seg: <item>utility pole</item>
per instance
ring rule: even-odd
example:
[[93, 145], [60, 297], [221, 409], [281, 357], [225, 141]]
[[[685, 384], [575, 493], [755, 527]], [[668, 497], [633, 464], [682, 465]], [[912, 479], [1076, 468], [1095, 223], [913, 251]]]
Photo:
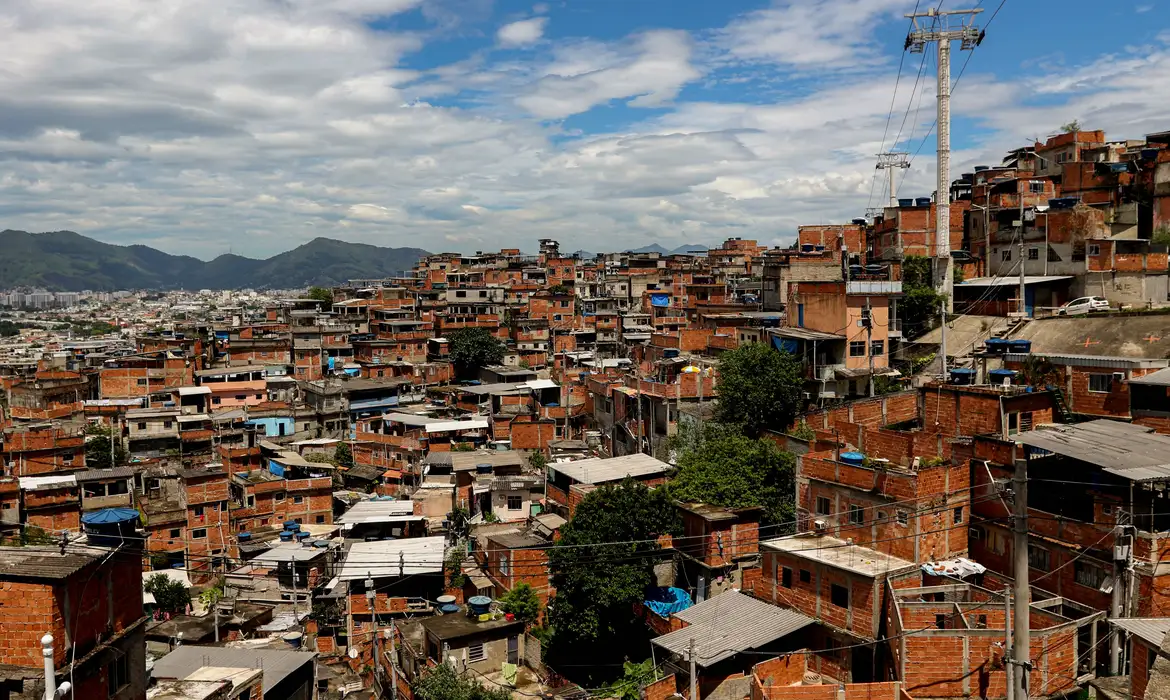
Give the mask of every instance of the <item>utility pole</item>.
[[880, 170], [888, 170], [889, 186], [889, 207], [897, 207], [897, 202], [895, 188], [896, 184], [895, 169], [907, 169], [911, 166], [906, 152], [887, 152], [877, 154], [878, 161], [876, 168]]
[[[1114, 562], [1114, 572], [1110, 619], [1120, 619], [1126, 616], [1124, 605], [1124, 600], [1128, 591], [1127, 581], [1129, 569], [1132, 561], [1132, 550], [1126, 530], [1129, 520], [1128, 513], [1118, 511], [1118, 524], [1115, 529]], [[1111, 634], [1110, 651], [1110, 675], [1119, 675], [1123, 667], [1122, 658], [1122, 639], [1118, 630], [1115, 626]]]
[[866, 330], [866, 334], [867, 338], [866, 343], [869, 369], [868, 386], [868, 395], [873, 398], [875, 390], [873, 374], [872, 331], [873, 322], [872, 319], [872, 310], [869, 297], [866, 297], [865, 306], [862, 313], [862, 322]]
[[1007, 700], [1014, 700], [1014, 686], [1011, 644], [1012, 628], [1012, 611], [1011, 594], [1010, 590], [1005, 589], [1003, 592], [1005, 608], [1005, 638], [1004, 657], [1005, 661], [1004, 665], [1006, 680], [1006, 692]]
[[950, 253], [950, 105], [951, 86], [950, 71], [951, 42], [957, 40], [961, 42], [960, 50], [972, 50], [981, 43], [984, 35], [974, 24], [974, 18], [982, 9], [939, 11], [935, 8], [930, 8], [925, 12], [904, 15], [912, 21], [913, 27], [906, 39], [904, 49], [914, 53], [923, 53], [927, 43], [936, 42], [938, 46], [937, 103], [937, 163], [936, 218], [934, 249], [932, 253], [935, 263], [935, 290], [946, 296], [947, 311], [952, 311], [953, 262]]
[[1011, 664], [1015, 666], [1013, 670], [1014, 700], [1028, 700], [1028, 677], [1031, 669], [1030, 656], [1030, 590], [1028, 552], [1027, 495], [1027, 460], [1019, 457], [1015, 462], [1015, 470], [1013, 480], [1013, 584], [1014, 614]]
[[688, 648], [689, 674], [689, 681], [690, 691], [688, 700], [697, 700], [696, 687], [697, 687], [696, 676], [696, 641], [693, 636], [689, 641]]

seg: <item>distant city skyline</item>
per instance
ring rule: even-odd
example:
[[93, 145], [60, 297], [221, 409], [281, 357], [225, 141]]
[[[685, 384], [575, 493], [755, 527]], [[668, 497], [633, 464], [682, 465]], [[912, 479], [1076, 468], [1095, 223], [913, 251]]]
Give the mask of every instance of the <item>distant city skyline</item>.
[[[58, 1], [8, 3], [0, 17], [13, 30], [0, 66], [0, 229], [70, 230], [118, 245], [141, 244], [206, 260], [228, 252], [263, 259], [321, 236], [383, 246], [468, 251], [531, 246], [537, 238], [557, 238], [565, 250], [621, 250], [657, 243], [668, 249], [699, 240], [710, 246], [736, 235], [773, 245], [792, 242], [798, 225], [846, 222], [882, 200], [883, 184], [874, 182], [874, 153], [894, 149], [917, 152], [900, 191], [904, 197], [928, 196], [933, 190], [934, 58], [902, 53], [911, 0], [738, 0], [722, 3], [676, 0], [521, 2], [510, 0], [338, 0], [145, 4], [123, 0], [92, 7]], [[1170, 6], [1146, 0], [1098, 3], [1081, 0], [943, 0], [944, 10], [979, 6], [988, 37], [972, 55], [955, 49], [954, 174], [999, 161], [1006, 150], [1043, 138], [1072, 120], [1119, 140], [1170, 129]]]

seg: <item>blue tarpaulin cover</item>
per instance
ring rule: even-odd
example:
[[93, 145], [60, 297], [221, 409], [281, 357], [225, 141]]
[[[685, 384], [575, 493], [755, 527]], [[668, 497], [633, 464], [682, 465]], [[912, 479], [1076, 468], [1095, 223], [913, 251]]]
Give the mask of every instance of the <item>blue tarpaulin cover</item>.
[[674, 587], [652, 589], [648, 595], [645, 602], [646, 606], [660, 616], [665, 617], [693, 606], [693, 603], [688, 593], [682, 589]]
[[139, 519], [139, 513], [136, 509], [122, 508], [109, 508], [85, 514], [81, 519], [84, 524], [110, 524], [134, 521]]
[[657, 307], [668, 307], [670, 304], [670, 294], [651, 294], [651, 305]]

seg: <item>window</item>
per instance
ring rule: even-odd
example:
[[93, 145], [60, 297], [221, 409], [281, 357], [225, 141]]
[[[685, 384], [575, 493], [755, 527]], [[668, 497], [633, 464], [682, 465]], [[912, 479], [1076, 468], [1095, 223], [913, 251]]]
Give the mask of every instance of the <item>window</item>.
[[136, 382], [137, 386], [146, 386], [148, 381], [147, 379], [137, 379]]
[[947, 616], [944, 614], [935, 614], [935, 626], [939, 629], [946, 629], [946, 622]]
[[1033, 261], [1039, 259], [1039, 251], [1038, 247], [1030, 247], [1028, 250], [1028, 260]]
[[467, 646], [467, 654], [468, 662], [476, 662], [483, 661], [486, 657], [483, 642], [477, 642]]
[[1029, 567], [1035, 569], [1042, 571], [1046, 571], [1050, 570], [1050, 555], [1049, 551], [1041, 547], [1034, 545], [1029, 545], [1028, 550], [1028, 557]]
[[284, 502], [286, 499], [286, 492], [277, 492], [274, 496], [274, 502]]
[[1044, 191], [1044, 182], [1036, 181], [1030, 181], [1029, 184], [1029, 192], [1033, 194], [1042, 194]]
[[294, 496], [293, 501], [294, 504], [302, 504], [304, 501], [304, 497], [302, 496]]
[[792, 570], [787, 567], [783, 567], [781, 573], [781, 585], [785, 588], [792, 588]]
[[1094, 393], [1108, 393], [1112, 392], [1113, 374], [1089, 374], [1088, 391]]
[[811, 575], [810, 571], [803, 569], [799, 570], [799, 579], [801, 583], [811, 583]]
[[222, 397], [216, 396], [212, 398], [212, 404], [215, 405], [220, 405], [222, 400]]
[[849, 505], [849, 522], [852, 524], [864, 524], [864, 507], [857, 505]]
[[193, 512], [195, 517], [203, 517], [204, 513], [204, 507], [200, 505], [194, 507]]
[[1087, 247], [1089, 256], [1100, 256], [1100, 244], [1089, 244]]
[[108, 689], [108, 693], [109, 697], [114, 697], [124, 688], [129, 684], [129, 658], [124, 654], [119, 656], [109, 664], [107, 669]]
[[1001, 261], [1005, 262], [1009, 262], [1012, 258], [1011, 253], [1011, 248], [1006, 248], [1001, 251]]
[[962, 524], [964, 520], [964, 512], [962, 507], [958, 507], [953, 509], [953, 524], [958, 525]]
[[908, 512], [903, 510], [898, 510], [896, 515], [898, 524], [904, 526], [908, 525]]
[[505, 551], [500, 553], [499, 562], [499, 569], [502, 577], [506, 577], [510, 576], [510, 551]]
[[245, 496], [245, 507], [250, 508], [255, 507], [256, 503], [256, 499], [255, 495], [249, 495]]
[[63, 454], [63, 463], [67, 464], [71, 464], [74, 459], [74, 454], [70, 453]]
[[878, 523], [887, 521], [887, 513], [884, 511], [877, 511], [875, 519]]
[[862, 357], [866, 356], [866, 341], [851, 341], [849, 344], [849, 357]]
[[816, 513], [819, 515], [828, 515], [831, 511], [831, 506], [830, 499], [826, 497], [820, 496], [816, 498]]
[[467, 294], [466, 291], [459, 290], [455, 292], [456, 299], [457, 298], [466, 298]]
[[835, 584], [831, 584], [830, 591], [830, 602], [835, 606], [845, 608], [849, 608], [849, 590], [843, 586]]
[[191, 537], [194, 539], [205, 539], [207, 536], [207, 532], [206, 528], [198, 528], [191, 531]]
[[507, 510], [522, 510], [522, 497], [517, 495], [516, 496], [510, 495], [507, 498]]
[[1074, 561], [1074, 575], [1076, 583], [1088, 587], [1096, 589], [1100, 589], [1105, 581], [1107, 576], [1106, 572], [1103, 568], [1092, 562], [1087, 561], [1082, 558]]
[[144, 422], [138, 422], [137, 425], [137, 430], [143, 431], [147, 429], [147, 424]]
[[171, 539], [181, 539], [181, 529], [177, 528], [175, 529], [171, 529], [169, 535]]
[[325, 516], [323, 515], [317, 515], [315, 518], [315, 523], [320, 524], [325, 523]]
[[872, 340], [870, 346], [870, 355], [876, 357], [885, 355], [884, 340]]

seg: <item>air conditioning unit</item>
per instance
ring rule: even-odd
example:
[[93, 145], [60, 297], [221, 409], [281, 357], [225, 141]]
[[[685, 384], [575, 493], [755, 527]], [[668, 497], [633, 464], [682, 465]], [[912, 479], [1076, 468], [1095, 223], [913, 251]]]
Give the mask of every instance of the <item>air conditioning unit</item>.
[[814, 521], [814, 529], [818, 532], [825, 532], [827, 529], [827, 524], [824, 520], [818, 519]]

